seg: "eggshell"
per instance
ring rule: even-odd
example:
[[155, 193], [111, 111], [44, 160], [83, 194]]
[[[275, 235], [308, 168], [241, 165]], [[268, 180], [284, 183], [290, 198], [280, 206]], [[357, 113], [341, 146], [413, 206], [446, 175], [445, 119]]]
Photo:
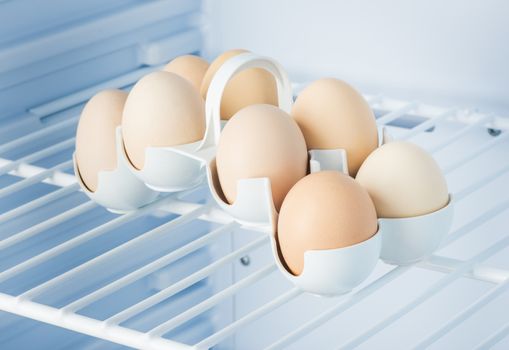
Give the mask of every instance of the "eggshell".
[[188, 80], [195, 87], [197, 91], [200, 91], [201, 84], [204, 76], [209, 66], [208, 62], [201, 58], [197, 56], [191, 55], [183, 55], [185, 56], [180, 56], [174, 59], [166, 65], [163, 69], [165, 71], [176, 74]]
[[383, 145], [372, 153], [365, 161], [359, 170], [356, 179], [369, 193], [375, 204], [379, 218], [399, 218], [410, 217], [427, 214], [442, 208], [448, 203], [449, 197], [446, 181], [438, 165], [430, 155], [418, 146], [408, 142], [394, 141]]
[[117, 158], [115, 144], [115, 132], [116, 128], [121, 122], [123, 108], [127, 97], [127, 93], [119, 90], [106, 90], [98, 93], [91, 98], [86, 104], [81, 114], [77, 128], [75, 157], [81, 178], [86, 187], [92, 192], [96, 191], [98, 184], [98, 172], [112, 170], [116, 169], [117, 163]]
[[174, 73], [159, 71], [147, 75], [138, 81], [132, 89], [127, 98], [124, 109], [122, 123], [122, 131], [126, 152], [130, 161], [135, 168], [142, 169], [145, 161], [145, 148], [150, 147], [166, 147], [195, 142], [203, 139], [205, 128], [204, 101], [190, 82]]
[[[247, 106], [255, 104], [266, 104], [277, 105], [278, 101], [277, 88], [276, 82], [274, 78], [270, 73], [263, 69], [257, 68], [251, 68], [238, 73], [228, 82], [224, 91], [220, 107], [221, 119], [226, 120], [231, 118], [238, 111]], [[205, 98], [210, 84], [215, 74], [224, 63], [229, 59], [239, 54], [249, 52], [245, 50], [232, 50], [226, 52], [219, 56], [212, 62], [203, 79], [201, 90], [202, 97]]]
[[350, 175], [355, 176], [364, 159], [378, 146], [378, 135], [376, 123], [373, 112], [363, 97], [352, 87], [341, 80], [330, 78], [326, 78], [315, 81], [304, 89], [298, 96], [292, 109], [292, 115], [297, 122], [305, 137], [308, 149], [345, 149], [347, 153], [349, 170]]
[[354, 179], [342, 173], [335, 171], [323, 171], [308, 175], [295, 184], [285, 198], [279, 215], [277, 237], [282, 257], [289, 271], [295, 275], [301, 274], [304, 267], [304, 252], [310, 250], [323, 250], [347, 247], [364, 241], [372, 237], [378, 230], [377, 217], [374, 205], [366, 190], [361, 187]]
[[277, 210], [279, 210], [284, 197], [292, 186], [307, 173], [307, 152], [304, 138], [296, 123], [287, 113], [272, 105], [251, 105], [238, 112], [226, 125], [222, 132], [218, 146], [216, 160], [219, 182], [226, 200], [230, 203], [235, 202], [237, 187], [237, 181], [241, 179], [268, 177], [271, 182], [273, 200]]

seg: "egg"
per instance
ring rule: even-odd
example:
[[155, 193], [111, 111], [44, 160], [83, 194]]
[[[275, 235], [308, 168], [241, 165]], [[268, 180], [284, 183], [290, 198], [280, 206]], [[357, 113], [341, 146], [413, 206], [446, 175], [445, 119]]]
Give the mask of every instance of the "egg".
[[448, 203], [449, 197], [446, 181], [437, 163], [428, 153], [416, 145], [408, 142], [394, 141], [385, 144], [369, 155], [359, 170], [356, 179], [369, 193], [374, 202], [379, 217], [386, 218], [397, 218], [412, 217], [427, 214], [442, 208]]
[[174, 59], [166, 65], [163, 69], [165, 71], [176, 74], [188, 80], [195, 87], [197, 91], [200, 91], [201, 84], [204, 76], [209, 66], [208, 62], [201, 58], [197, 56], [191, 55], [184, 55], [178, 57]]
[[148, 74], [138, 81], [131, 90], [126, 100], [122, 120], [122, 132], [126, 153], [132, 165], [138, 169], [142, 169], [145, 162], [145, 148], [150, 147], [167, 147], [196, 142], [203, 138], [205, 130], [205, 121], [204, 102], [198, 92], [189, 81], [173, 73], [161, 71]]
[[300, 275], [304, 267], [304, 252], [311, 250], [326, 250], [347, 247], [364, 241], [372, 237], [378, 231], [377, 217], [374, 205], [367, 191], [358, 184], [353, 178], [336, 171], [324, 171], [311, 174], [303, 178], [293, 186], [285, 198], [280, 211], [277, 228], [277, 238], [281, 255], [288, 270], [295, 275]]
[[121, 124], [122, 112], [127, 97], [127, 93], [119, 90], [106, 90], [98, 93], [91, 98], [86, 104], [81, 114], [77, 128], [75, 156], [77, 165], [82, 182], [90, 191], [96, 192], [98, 184], [98, 172], [115, 170], [117, 165], [116, 142], [115, 130]]
[[378, 135], [376, 122], [373, 112], [363, 97], [352, 87], [341, 80], [330, 78], [325, 78], [316, 81], [309, 85], [299, 94], [293, 106], [291, 114], [297, 122], [303, 133], [309, 149], [345, 149], [348, 157], [348, 168], [350, 175], [355, 176], [364, 159], [378, 146]]
[[285, 112], [277, 107], [270, 105], [251, 105], [241, 110], [232, 117], [221, 133], [216, 156], [217, 173], [222, 191], [227, 201], [232, 204], [236, 199], [237, 181], [242, 179], [266, 177], [270, 179], [273, 199], [276, 209], [279, 210], [284, 197], [293, 185], [306, 174], [307, 166], [307, 152], [304, 137], [294, 120]]
[[[236, 74], [227, 84], [223, 94], [220, 109], [221, 119], [226, 120], [230, 119], [233, 115], [244, 107], [254, 104], [266, 104], [277, 105], [278, 101], [277, 87], [275, 79], [270, 73], [263, 69], [259, 68], [250, 68]], [[203, 79], [201, 90], [202, 97], [205, 98], [210, 84], [215, 74], [227, 60], [242, 53], [249, 52], [245, 50], [232, 50], [224, 53], [216, 58], [210, 65]]]

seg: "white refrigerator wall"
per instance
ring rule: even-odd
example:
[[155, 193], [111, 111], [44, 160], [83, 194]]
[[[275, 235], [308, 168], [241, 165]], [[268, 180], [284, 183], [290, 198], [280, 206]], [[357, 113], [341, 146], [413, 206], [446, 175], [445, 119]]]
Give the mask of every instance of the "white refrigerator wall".
[[379, 93], [449, 105], [479, 107], [483, 110], [509, 114], [509, 2], [501, 0], [406, 1], [402, 0], [360, 1], [300, 0], [205, 0], [204, 6], [205, 55], [210, 58], [227, 49], [240, 47], [277, 58], [287, 68], [295, 80], [306, 80], [326, 76], [336, 76], [351, 82], [365, 92]]

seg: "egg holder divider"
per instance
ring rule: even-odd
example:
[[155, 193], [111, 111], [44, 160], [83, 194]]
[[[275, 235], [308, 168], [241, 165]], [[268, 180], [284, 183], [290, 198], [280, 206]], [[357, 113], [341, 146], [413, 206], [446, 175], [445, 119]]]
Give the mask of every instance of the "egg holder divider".
[[129, 162], [125, 156], [120, 127], [117, 127], [115, 131], [115, 143], [117, 160], [117, 164], [114, 170], [98, 171], [98, 185], [96, 191], [92, 191], [85, 185], [81, 176], [77, 162], [75, 153], [73, 153], [73, 163], [75, 175], [82, 190], [90, 199], [107, 208], [111, 212], [119, 214], [128, 212], [139, 208], [154, 201], [158, 196], [159, 193], [149, 188], [132, 173], [129, 168]]

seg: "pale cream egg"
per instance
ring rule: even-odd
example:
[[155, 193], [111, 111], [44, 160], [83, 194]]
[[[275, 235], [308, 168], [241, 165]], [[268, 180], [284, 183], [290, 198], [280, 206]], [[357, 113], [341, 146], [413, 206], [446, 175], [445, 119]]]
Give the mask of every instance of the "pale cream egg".
[[123, 108], [127, 97], [127, 93], [119, 90], [104, 90], [93, 96], [86, 104], [81, 114], [77, 128], [75, 157], [79, 174], [84, 185], [92, 192], [97, 191], [98, 181], [98, 175], [99, 171], [111, 171], [116, 169], [117, 165], [116, 138], [116, 129], [121, 123]]
[[204, 101], [192, 84], [187, 80], [173, 73], [160, 71], [151, 73], [145, 76], [136, 83], [128, 95], [124, 109], [122, 121], [122, 132], [126, 153], [132, 165], [138, 169], [142, 169], [145, 162], [145, 151], [147, 147], [167, 147], [196, 142], [203, 138], [205, 130], [205, 122]]
[[438, 165], [431, 155], [413, 143], [401, 141], [394, 141], [385, 144], [370, 154], [358, 171], [356, 179], [369, 193], [374, 202], [379, 218], [397, 218], [412, 217], [427, 214], [442, 208], [448, 204], [449, 198], [446, 180]]

